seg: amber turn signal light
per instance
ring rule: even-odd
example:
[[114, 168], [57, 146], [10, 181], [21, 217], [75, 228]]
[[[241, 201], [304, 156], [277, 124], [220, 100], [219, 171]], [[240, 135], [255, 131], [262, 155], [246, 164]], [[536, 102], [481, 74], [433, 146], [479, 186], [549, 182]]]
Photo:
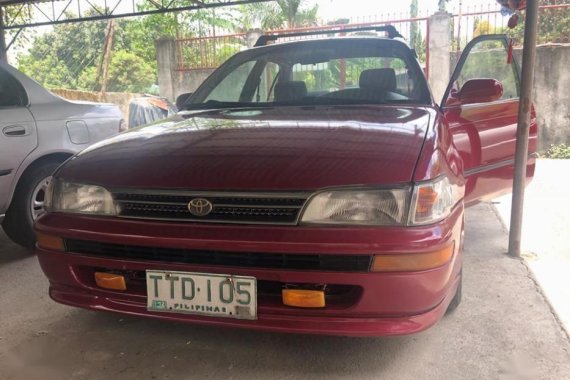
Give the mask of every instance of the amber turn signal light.
[[282, 296], [283, 304], [289, 306], [305, 308], [320, 308], [325, 307], [325, 295], [323, 290], [315, 290], [293, 289], [282, 289]]
[[99, 272], [95, 272], [94, 276], [96, 283], [98, 287], [106, 289], [123, 291], [127, 289], [126, 284], [125, 277], [121, 275], [111, 273]]
[[51, 235], [40, 232], [36, 233], [36, 238], [38, 247], [44, 249], [60, 251], [64, 251], [64, 243], [61, 237]]
[[439, 267], [450, 261], [453, 255], [454, 249], [454, 243], [453, 243], [445, 247], [436, 251], [409, 254], [405, 253], [399, 254], [375, 255], [374, 258], [371, 270], [373, 272], [391, 272], [418, 271], [431, 269]]

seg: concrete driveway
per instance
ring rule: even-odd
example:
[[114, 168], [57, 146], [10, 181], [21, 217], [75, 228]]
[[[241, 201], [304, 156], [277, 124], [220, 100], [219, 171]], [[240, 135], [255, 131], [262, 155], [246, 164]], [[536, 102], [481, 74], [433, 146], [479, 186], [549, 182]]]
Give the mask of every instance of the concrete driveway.
[[[563, 160], [537, 159], [536, 172], [532, 183], [527, 187], [525, 195], [525, 205], [523, 218], [522, 245], [523, 256], [566, 329], [570, 334], [570, 235], [568, 231], [570, 223], [570, 178], [566, 173], [570, 173], [570, 159]], [[507, 227], [510, 223], [511, 196], [507, 195], [496, 200], [495, 206], [501, 218]]]
[[0, 237], [0, 379], [184, 379], [188, 378], [325, 379], [347, 378], [428, 379], [570, 379], [570, 343], [523, 262], [506, 256], [506, 233], [491, 206], [484, 204], [468, 210], [467, 219], [464, 300], [459, 309], [427, 332], [413, 336], [385, 339], [364, 339], [275, 334], [199, 327], [130, 318], [75, 309], [55, 304], [47, 297], [47, 285], [34, 256]]

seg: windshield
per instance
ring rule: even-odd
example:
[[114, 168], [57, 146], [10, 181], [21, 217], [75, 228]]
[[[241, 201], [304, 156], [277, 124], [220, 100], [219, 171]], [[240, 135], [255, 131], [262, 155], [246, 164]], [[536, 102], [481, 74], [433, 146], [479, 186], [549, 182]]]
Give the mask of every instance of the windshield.
[[411, 50], [400, 42], [392, 40], [374, 39], [315, 40], [303, 43], [278, 45], [257, 49], [252, 49], [238, 54], [225, 63], [198, 89], [185, 109], [208, 107], [258, 106], [271, 105], [358, 104], [410, 103], [421, 104], [430, 104], [430, 97], [425, 78]]

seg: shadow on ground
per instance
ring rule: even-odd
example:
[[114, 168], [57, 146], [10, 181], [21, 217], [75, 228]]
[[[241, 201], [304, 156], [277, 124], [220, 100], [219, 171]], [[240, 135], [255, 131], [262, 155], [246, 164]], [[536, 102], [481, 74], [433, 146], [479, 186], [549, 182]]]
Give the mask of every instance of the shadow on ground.
[[29, 250], [19, 246], [11, 241], [5, 236], [0, 227], [0, 265], [6, 264], [17, 260], [21, 260], [29, 257], [34, 255], [33, 250]]

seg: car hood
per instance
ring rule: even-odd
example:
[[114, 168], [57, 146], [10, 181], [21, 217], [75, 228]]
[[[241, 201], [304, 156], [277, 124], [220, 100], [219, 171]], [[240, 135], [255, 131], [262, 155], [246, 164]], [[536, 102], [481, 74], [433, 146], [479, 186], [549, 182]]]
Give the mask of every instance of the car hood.
[[129, 187], [216, 190], [307, 190], [333, 186], [398, 184], [410, 182], [425, 138], [430, 119], [430, 109], [426, 107], [378, 106], [325, 106], [319, 107], [282, 107], [251, 109], [184, 112], [163, 121], [133, 130], [91, 146], [70, 160], [58, 171], [57, 176], [70, 181], [98, 184], [111, 188]]

